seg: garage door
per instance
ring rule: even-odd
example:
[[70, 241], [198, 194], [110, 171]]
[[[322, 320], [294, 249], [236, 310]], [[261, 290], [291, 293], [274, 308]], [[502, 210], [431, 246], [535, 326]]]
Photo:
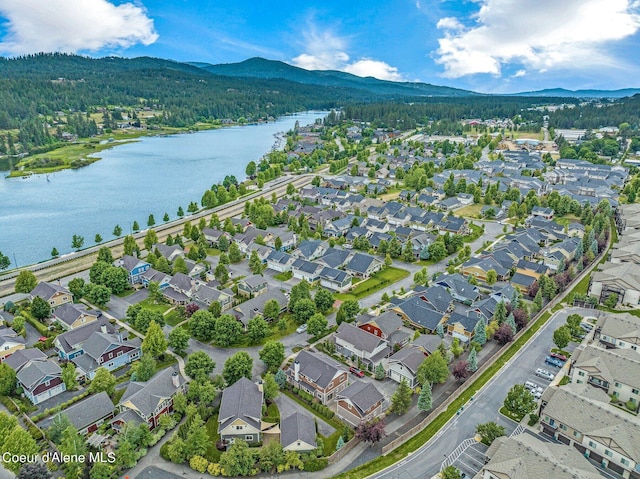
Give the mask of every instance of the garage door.
[[608, 465], [608, 468], [614, 472], [620, 474], [621, 476], [624, 472], [624, 468], [621, 466], [617, 464], [610, 461]]

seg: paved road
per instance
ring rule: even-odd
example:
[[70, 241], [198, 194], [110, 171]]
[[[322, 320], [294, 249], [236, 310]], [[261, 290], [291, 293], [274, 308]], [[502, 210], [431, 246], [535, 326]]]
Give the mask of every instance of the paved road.
[[477, 424], [491, 421], [495, 421], [504, 426], [508, 435], [516, 427], [515, 423], [504, 418], [498, 412], [509, 389], [515, 384], [530, 380], [544, 386], [549, 384], [533, 374], [538, 367], [558, 371], [550, 367], [545, 367], [544, 358], [553, 346], [552, 339], [553, 331], [563, 323], [568, 315], [574, 313], [588, 315], [590, 310], [585, 310], [578, 308], [569, 308], [558, 312], [541, 328], [527, 345], [516, 354], [490, 382], [476, 394], [473, 402], [468, 403], [459, 416], [455, 416], [431, 441], [402, 461], [371, 477], [389, 479], [401, 477], [431, 477], [439, 471], [441, 462], [463, 441], [475, 435], [475, 428]]

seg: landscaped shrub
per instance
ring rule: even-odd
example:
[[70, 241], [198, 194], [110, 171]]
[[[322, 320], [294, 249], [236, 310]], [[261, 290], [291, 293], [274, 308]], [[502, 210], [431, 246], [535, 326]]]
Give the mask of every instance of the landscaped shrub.
[[316, 458], [314, 459], [310, 459], [303, 462], [304, 466], [304, 472], [314, 472], [322, 470], [328, 466], [328, 459], [324, 458]]
[[530, 426], [535, 426], [538, 422], [539, 420], [539, 416], [535, 414], [530, 414], [528, 424]]

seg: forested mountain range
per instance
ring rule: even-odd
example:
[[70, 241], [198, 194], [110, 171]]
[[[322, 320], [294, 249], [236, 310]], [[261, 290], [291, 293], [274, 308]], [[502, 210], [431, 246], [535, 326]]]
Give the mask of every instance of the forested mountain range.
[[[639, 96], [620, 100], [605, 107], [581, 106], [576, 98], [553, 97], [481, 95], [462, 90], [419, 83], [399, 83], [360, 77], [337, 71], [308, 71], [278, 62], [255, 58], [236, 64], [219, 65], [189, 64], [147, 57], [128, 59], [118, 57], [94, 58], [65, 54], [37, 54], [12, 59], [0, 58], [0, 155], [40, 151], [58, 146], [65, 134], [86, 137], [94, 135], [100, 127], [89, 113], [103, 111], [150, 109], [157, 115], [147, 121], [147, 126], [190, 127], [198, 123], [242, 118], [257, 120], [310, 109], [344, 108], [344, 118], [374, 122], [378, 125], [394, 128], [412, 128], [421, 124], [437, 124], [431, 131], [446, 134], [459, 132], [459, 120], [473, 118], [518, 118], [533, 127], [540, 126], [543, 114], [549, 114], [551, 126], [561, 127], [594, 128], [628, 122], [637, 130]], [[550, 113], [533, 107], [559, 103], [572, 104], [577, 107]]]
[[319, 70], [311, 71], [296, 67], [283, 62], [256, 57], [238, 63], [218, 64], [214, 65], [196, 62], [192, 64], [214, 74], [235, 77], [282, 79], [304, 84], [308, 84], [365, 90], [375, 94], [396, 97], [445, 96], [449, 97], [454, 96], [464, 97], [478, 95], [477, 93], [466, 90], [417, 82], [396, 82], [381, 80], [371, 77], [365, 78], [339, 71], [329, 70]]

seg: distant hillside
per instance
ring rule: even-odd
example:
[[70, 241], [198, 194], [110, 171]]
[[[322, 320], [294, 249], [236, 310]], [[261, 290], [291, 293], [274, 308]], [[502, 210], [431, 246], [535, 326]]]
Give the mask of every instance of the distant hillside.
[[415, 82], [396, 82], [381, 80], [371, 77], [364, 78], [344, 72], [329, 70], [320, 70], [310, 71], [281, 62], [256, 57], [238, 63], [220, 64], [214, 65], [197, 62], [190, 63], [213, 74], [231, 77], [241, 77], [271, 79], [282, 79], [304, 84], [309, 84], [363, 90], [374, 94], [397, 97], [446, 96], [454, 96], [458, 97], [479, 95], [470, 91], [448, 87]]
[[586, 98], [620, 98], [632, 96], [640, 92], [640, 88], [630, 88], [615, 90], [569, 90], [561, 88], [556, 88], [552, 89], [546, 89], [535, 91], [515, 93], [511, 96], [525, 96], [529, 97], [533, 96], [546, 97]]

